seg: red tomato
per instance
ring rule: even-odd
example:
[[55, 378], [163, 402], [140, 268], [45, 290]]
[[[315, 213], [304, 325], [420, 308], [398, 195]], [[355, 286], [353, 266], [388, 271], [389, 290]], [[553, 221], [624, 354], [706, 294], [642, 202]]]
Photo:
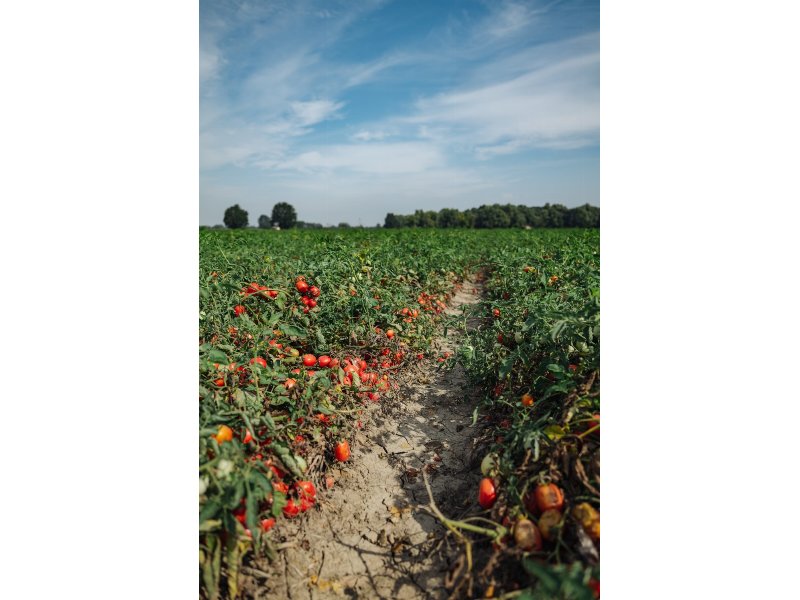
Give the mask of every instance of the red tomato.
[[293, 498], [290, 498], [285, 506], [284, 505], [283, 512], [284, 516], [288, 518], [292, 518], [296, 516], [300, 513], [300, 508], [295, 502]]
[[304, 366], [309, 367], [314, 366], [317, 362], [317, 358], [312, 354], [304, 354], [302, 358], [303, 364]]
[[588, 583], [588, 587], [592, 592], [595, 599], [600, 599], [600, 583], [598, 579], [591, 578]]
[[267, 363], [265, 359], [261, 357], [255, 357], [249, 361], [249, 365], [257, 364], [264, 368], [268, 367], [267, 366]]
[[495, 486], [492, 480], [488, 478], [485, 478], [481, 480], [479, 487], [478, 500], [480, 506], [485, 509], [488, 509], [492, 507], [496, 500], [496, 491]]
[[302, 294], [306, 293], [309, 289], [309, 287], [308, 283], [303, 280], [298, 278], [296, 282], [295, 286], [298, 292]]
[[250, 431], [248, 429], [243, 439], [243, 443], [247, 444], [248, 443], [253, 440], [253, 437]]
[[296, 384], [296, 380], [292, 378], [287, 378], [285, 382], [284, 383], [285, 388], [288, 390], [293, 388]]
[[306, 306], [309, 306], [309, 304], [311, 301], [312, 300], [307, 297], [303, 296], [301, 299], [302, 304]]
[[273, 518], [269, 518], [267, 519], [263, 519], [261, 522], [261, 528], [264, 533], [269, 532], [275, 524], [276, 522], [277, 521]]
[[330, 368], [334, 368], [338, 367], [340, 363], [338, 358], [332, 358], [329, 364]]
[[328, 367], [331, 363], [332, 362], [330, 357], [325, 355], [319, 357], [318, 362], [319, 366], [323, 368], [324, 368]]
[[560, 510], [563, 508], [564, 498], [562, 490], [554, 484], [539, 485], [534, 491], [534, 498], [536, 506], [541, 512], [548, 510]]
[[225, 380], [222, 378], [217, 378], [214, 383], [219, 387], [223, 387], [225, 384]]
[[285, 482], [281, 481], [277, 481], [272, 483], [273, 489], [280, 492], [284, 494], [288, 494], [289, 489], [287, 484]]
[[315, 298], [319, 296], [321, 292], [319, 288], [315, 286], [310, 286], [309, 291], [310, 295]]
[[500, 317], [501, 312], [497, 309], [493, 309], [493, 311], [492, 312], [494, 317], [496, 318]]
[[310, 299], [308, 299], [307, 306], [310, 309], [315, 308], [317, 305], [317, 301], [312, 298]]
[[236, 305], [234, 308], [234, 311], [237, 316], [239, 316], [246, 312], [246, 310], [244, 306], [240, 305]]
[[350, 449], [348, 441], [344, 440], [336, 444], [334, 452], [336, 460], [340, 462], [346, 462], [350, 457]]
[[295, 487], [298, 491], [300, 497], [304, 497], [312, 501], [316, 499], [316, 491], [315, 487], [311, 481], [298, 481], [295, 483]]
[[388, 329], [386, 332], [386, 334], [387, 338], [391, 339], [394, 337], [395, 333], [396, 332], [392, 329]]

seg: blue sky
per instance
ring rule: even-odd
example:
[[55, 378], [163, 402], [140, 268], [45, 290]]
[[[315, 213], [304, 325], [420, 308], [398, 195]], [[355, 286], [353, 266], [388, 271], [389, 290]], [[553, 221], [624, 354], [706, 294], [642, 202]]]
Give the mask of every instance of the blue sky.
[[221, 224], [225, 208], [236, 203], [248, 211], [251, 224], [282, 200], [294, 205], [301, 220], [326, 224], [382, 224], [387, 212], [406, 214], [418, 209], [463, 208], [493, 203], [599, 205], [599, 1], [378, 0], [344, 1], [200, 0], [200, 224]]

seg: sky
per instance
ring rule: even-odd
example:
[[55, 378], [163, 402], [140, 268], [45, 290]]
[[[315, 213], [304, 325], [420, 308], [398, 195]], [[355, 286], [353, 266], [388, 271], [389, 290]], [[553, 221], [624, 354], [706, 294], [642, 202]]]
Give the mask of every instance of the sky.
[[548, 202], [574, 206], [599, 203], [599, 1], [380, 0], [340, 1], [284, 0], [200, 0], [200, 225], [221, 224], [225, 208], [237, 203], [248, 212], [251, 226], [278, 202], [290, 202], [303, 222], [373, 226], [382, 223], [387, 213], [408, 214], [417, 209], [468, 208], [497, 202], [537, 206]]

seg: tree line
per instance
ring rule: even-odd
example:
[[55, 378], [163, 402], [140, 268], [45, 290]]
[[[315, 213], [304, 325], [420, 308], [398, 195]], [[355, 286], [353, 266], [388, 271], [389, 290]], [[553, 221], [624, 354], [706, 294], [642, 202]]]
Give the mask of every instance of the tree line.
[[[416, 210], [413, 214], [405, 215], [387, 214], [383, 227], [388, 228], [554, 228], [568, 227], [595, 228], [600, 226], [600, 208], [587, 204], [570, 209], [560, 204], [548, 204], [541, 206], [530, 206], [506, 204], [484, 205], [462, 211], [451, 208], [445, 208], [438, 211]], [[281, 202], [274, 205], [271, 216], [261, 215], [258, 219], [258, 228], [268, 229], [276, 225], [282, 229], [301, 228], [324, 228], [321, 224], [298, 221], [295, 208], [287, 203]], [[249, 227], [248, 213], [237, 204], [226, 209], [223, 220], [226, 227], [231, 229]], [[338, 228], [350, 228], [348, 223], [339, 223]]]
[[412, 214], [406, 215], [386, 214], [384, 228], [516, 228], [521, 227], [544, 228], [578, 227], [585, 228], [598, 228], [600, 224], [600, 208], [587, 204], [570, 209], [560, 204], [547, 204], [542, 206], [530, 206], [506, 204], [483, 205], [477, 208], [472, 208], [462, 211], [450, 208], [445, 208], [438, 211], [417, 210]]

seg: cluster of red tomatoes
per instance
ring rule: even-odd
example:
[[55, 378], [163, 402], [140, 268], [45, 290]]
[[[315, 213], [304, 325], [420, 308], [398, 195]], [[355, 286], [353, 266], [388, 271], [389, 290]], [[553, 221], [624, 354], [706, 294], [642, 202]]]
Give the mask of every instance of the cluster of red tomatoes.
[[307, 314], [312, 309], [316, 307], [318, 303], [318, 298], [322, 291], [316, 286], [309, 284], [305, 277], [301, 275], [297, 277], [295, 284], [296, 291], [301, 294], [301, 302], [303, 305], [303, 312]]
[[[290, 485], [285, 480], [288, 474], [284, 470], [277, 466], [269, 455], [265, 456], [262, 452], [268, 452], [268, 446], [272, 443], [272, 439], [265, 436], [266, 430], [258, 431], [263, 441], [257, 444], [250, 430], [245, 430], [241, 437], [241, 442], [255, 452], [247, 459], [252, 463], [261, 461], [268, 470], [274, 492], [278, 491], [286, 497], [286, 502], [282, 509], [282, 514], [287, 518], [292, 518], [312, 508], [316, 501], [317, 492], [313, 482], [306, 480], [299, 480]], [[335, 459], [340, 462], [344, 462], [350, 459], [350, 449], [348, 440], [340, 440], [334, 445], [333, 452]], [[216, 434], [212, 436], [220, 444], [233, 441], [234, 431], [228, 425], [220, 425]], [[235, 518], [245, 526], [245, 534], [252, 535], [246, 527], [246, 517], [245, 500], [243, 497], [240, 507], [232, 511]], [[261, 503], [259, 507], [259, 513], [269, 512], [274, 500], [273, 494], [269, 494]], [[271, 517], [261, 520], [262, 531], [267, 532], [275, 525], [275, 519]]]
[[[444, 299], [428, 294], [423, 292], [424, 293], [419, 294], [417, 301], [424, 311], [433, 312], [437, 314], [441, 313], [446, 307]], [[416, 316], [418, 315], [418, 310]]]

